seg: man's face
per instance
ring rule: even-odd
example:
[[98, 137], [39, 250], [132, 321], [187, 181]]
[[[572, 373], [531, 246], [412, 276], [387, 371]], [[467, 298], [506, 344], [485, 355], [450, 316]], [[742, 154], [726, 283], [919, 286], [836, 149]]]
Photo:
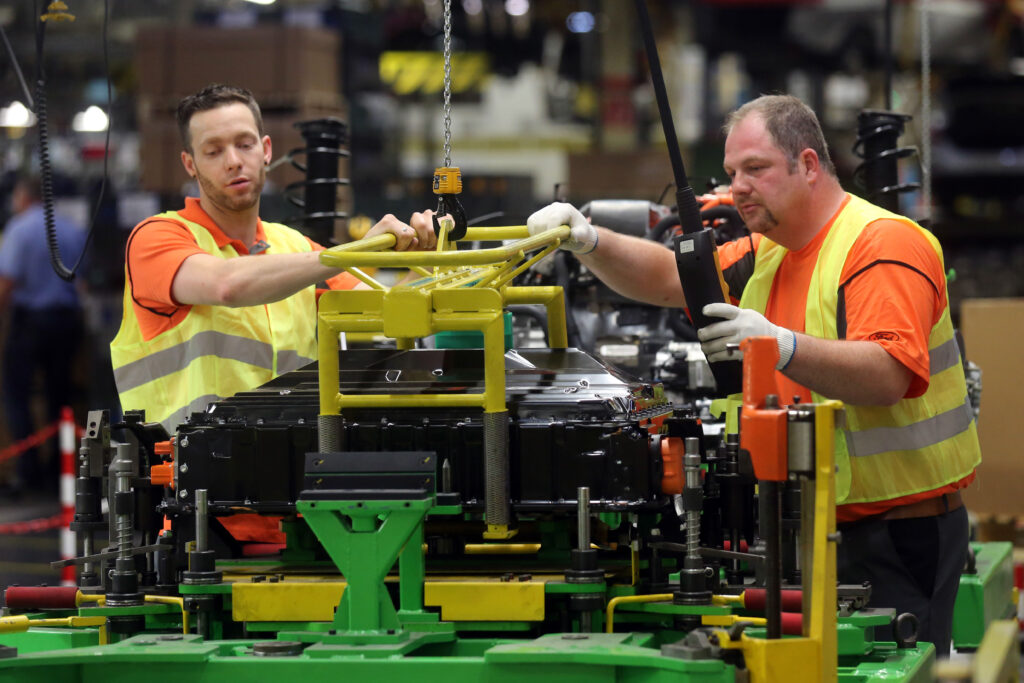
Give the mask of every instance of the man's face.
[[792, 162], [773, 142], [759, 114], [752, 113], [733, 126], [725, 142], [724, 169], [732, 181], [731, 187], [736, 208], [749, 229], [753, 232], [769, 235], [793, 216], [792, 208], [805, 200], [808, 187], [798, 161]]
[[252, 112], [243, 103], [232, 103], [214, 109], [196, 113], [189, 122], [192, 153], [183, 152], [182, 158], [186, 168], [199, 182], [200, 196], [222, 210], [232, 212], [249, 210], [257, 205], [265, 180], [266, 166], [271, 157], [270, 138], [266, 136], [260, 137]]

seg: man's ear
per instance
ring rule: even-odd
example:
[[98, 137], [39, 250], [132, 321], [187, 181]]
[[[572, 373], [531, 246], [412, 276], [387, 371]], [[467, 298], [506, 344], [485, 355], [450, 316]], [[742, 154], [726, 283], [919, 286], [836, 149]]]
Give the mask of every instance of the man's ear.
[[181, 153], [181, 161], [187, 173], [191, 178], [195, 178], [196, 176], [194, 160], [191, 154], [184, 150]]
[[809, 180], [815, 180], [820, 173], [821, 169], [820, 160], [816, 152], [813, 149], [807, 148], [801, 152], [799, 159], [799, 168]]
[[270, 164], [272, 157], [272, 144], [271, 139], [269, 135], [264, 135], [261, 141], [263, 147], [264, 155], [264, 165], [266, 166]]

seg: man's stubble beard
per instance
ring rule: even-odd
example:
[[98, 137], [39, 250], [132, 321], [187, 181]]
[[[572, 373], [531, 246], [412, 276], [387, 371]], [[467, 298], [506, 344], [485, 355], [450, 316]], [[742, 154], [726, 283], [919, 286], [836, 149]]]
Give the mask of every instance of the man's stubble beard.
[[265, 183], [266, 171], [265, 166], [260, 166], [257, 177], [253, 182], [251, 193], [240, 197], [231, 197], [225, 192], [217, 187], [196, 168], [196, 179], [206, 196], [217, 206], [230, 211], [242, 211], [250, 209], [257, 205]]

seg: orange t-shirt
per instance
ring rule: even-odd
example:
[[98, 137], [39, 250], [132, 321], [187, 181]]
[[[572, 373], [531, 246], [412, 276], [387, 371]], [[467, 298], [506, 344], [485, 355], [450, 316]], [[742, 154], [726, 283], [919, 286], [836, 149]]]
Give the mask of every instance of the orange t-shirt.
[[[920, 397], [927, 390], [930, 374], [928, 338], [946, 305], [946, 282], [941, 263], [928, 241], [914, 228], [901, 221], [882, 219], [868, 225], [851, 248], [840, 276], [840, 303], [845, 312], [846, 340], [876, 342], [913, 374], [905, 398]], [[765, 315], [773, 323], [798, 332], [805, 331], [806, 296], [821, 247], [837, 216], [850, 200], [848, 196], [837, 212], [808, 245], [786, 255], [778, 269], [767, 301]], [[890, 509], [951, 492], [968, 485], [975, 478], [973, 473], [960, 481], [929, 491], [886, 501], [841, 505], [837, 509], [837, 522], [846, 522], [884, 513]], [[755, 249], [763, 236], [755, 234], [752, 239], [743, 238], [719, 247], [720, 262], [724, 271]], [[776, 379], [780, 397], [787, 403], [812, 401], [811, 391], [777, 371]]]
[[[127, 273], [131, 289], [134, 311], [144, 339], [149, 340], [179, 324], [188, 314], [192, 306], [174, 301], [171, 291], [173, 281], [184, 260], [197, 253], [207, 253], [199, 247], [190, 230], [182, 224], [173, 220], [153, 217], [143, 221], [133, 229], [126, 246]], [[187, 198], [184, 209], [179, 212], [182, 218], [201, 225], [211, 233], [219, 247], [231, 244], [239, 255], [249, 255], [250, 246], [227, 236], [200, 206], [197, 198]], [[326, 280], [330, 289], [351, 289], [359, 280], [346, 272]], [[266, 238], [262, 222], [257, 222], [256, 243]], [[322, 251], [324, 247], [310, 240], [313, 250]], [[270, 249], [260, 253], [271, 253]]]

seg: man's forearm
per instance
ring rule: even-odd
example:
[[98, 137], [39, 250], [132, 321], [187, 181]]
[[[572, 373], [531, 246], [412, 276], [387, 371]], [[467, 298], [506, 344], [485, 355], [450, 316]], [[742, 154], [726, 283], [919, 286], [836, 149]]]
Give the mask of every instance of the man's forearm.
[[598, 247], [589, 254], [578, 256], [581, 261], [604, 283], [619, 294], [632, 299], [657, 306], [682, 307], [685, 302], [672, 252], [658, 243], [620, 234], [604, 228], [598, 228], [599, 234]]
[[[787, 377], [821, 395], [853, 405], [891, 405], [903, 398], [910, 384], [912, 373], [876, 343], [866, 341], [827, 340], [798, 333], [796, 337], [796, 349], [790, 364], [783, 372]], [[782, 397], [787, 402], [790, 397]]]
[[182, 263], [172, 285], [174, 300], [181, 304], [217, 305], [235, 307], [266, 304], [283, 299], [304, 288], [339, 274], [338, 270], [320, 265], [318, 251], [286, 254], [265, 254], [257, 256], [244, 256], [225, 260], [205, 254], [197, 254], [189, 257]]
[[229, 268], [224, 284], [224, 293], [227, 297], [226, 306], [245, 306], [269, 303], [283, 299], [305, 288], [339, 274], [339, 269], [323, 266], [319, 261], [319, 252], [306, 252], [295, 254], [269, 254], [252, 257], [243, 257], [224, 261]]

